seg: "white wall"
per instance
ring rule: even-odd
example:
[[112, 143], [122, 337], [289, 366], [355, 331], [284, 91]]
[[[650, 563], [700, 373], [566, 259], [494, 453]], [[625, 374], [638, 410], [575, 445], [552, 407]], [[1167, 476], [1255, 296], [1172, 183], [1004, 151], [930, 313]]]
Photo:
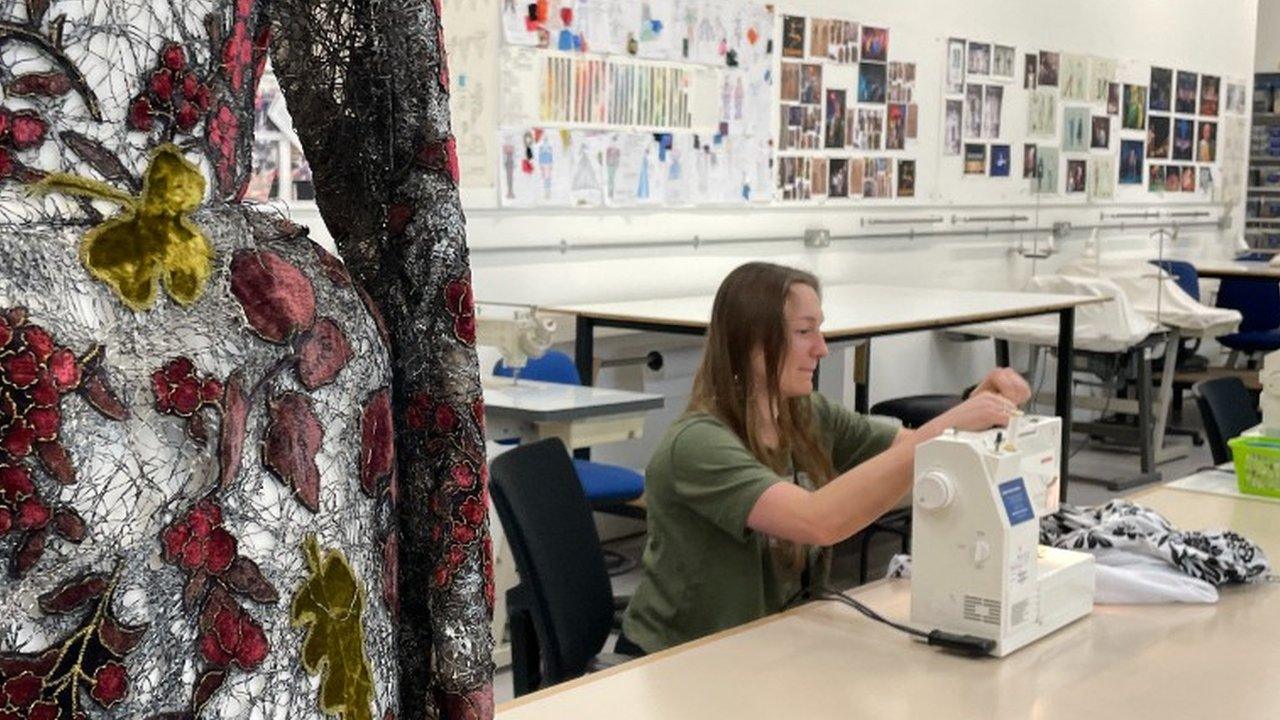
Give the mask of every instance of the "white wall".
[[[491, 209], [492, 194], [465, 193], [477, 299], [547, 304], [711, 293], [726, 272], [747, 259], [764, 259], [808, 268], [828, 282], [871, 282], [968, 288], [1009, 288], [1078, 255], [1084, 235], [1075, 234], [1062, 245], [1063, 254], [1038, 266], [1010, 252], [1018, 238], [976, 235], [944, 240], [844, 240], [822, 250], [806, 250], [798, 239], [806, 227], [827, 227], [835, 236], [865, 233], [864, 217], [966, 213], [966, 206], [940, 203], [938, 197], [951, 197], [970, 206], [992, 204], [1034, 217], [1042, 228], [1060, 220], [1079, 225], [1099, 222], [1099, 207], [1059, 195], [1037, 206], [1020, 179], [982, 180], [956, 195], [954, 185], [961, 182], [958, 159], [938, 157], [945, 38], [951, 35], [1016, 45], [1020, 69], [1024, 53], [1042, 49], [1141, 61], [1140, 70], [1121, 69], [1121, 80], [1146, 84], [1150, 64], [1251, 81], [1259, 2], [1280, 19], [1280, 0], [1128, 0], [1121, 2], [1098, 0], [920, 0], [892, 4], [827, 0], [786, 0], [776, 3], [778, 11], [851, 19], [890, 27], [890, 58], [917, 62], [921, 136], [915, 152], [923, 196], [910, 205], [897, 202], [828, 207], [649, 210], [525, 211]], [[872, 400], [918, 392], [954, 390], [976, 379], [993, 358], [988, 343], [957, 344], [930, 333], [876, 340], [874, 344]], [[653, 346], [666, 349], [669, 364], [662, 373], [646, 375], [649, 389], [668, 394], [668, 411], [652, 416], [646, 442], [604, 451], [602, 456], [642, 466], [654, 439], [684, 405], [698, 347], [690, 341], [646, 337], [596, 343], [601, 355], [624, 355]], [[486, 252], [486, 248], [562, 242], [571, 244], [681, 239], [689, 244], [676, 248], [506, 252]], [[1231, 204], [1232, 230], [1183, 232], [1181, 250], [1190, 253], [1231, 244], [1242, 226], [1241, 203]], [[1109, 231], [1102, 236], [1107, 254], [1152, 255], [1145, 233]], [[692, 239], [772, 237], [794, 237], [794, 241], [694, 248]], [[1025, 129], [1025, 111], [1007, 100], [1003, 121], [1019, 138]], [[1162, 201], [1143, 192], [1116, 198], [1132, 207], [1159, 206]], [[1219, 214], [1222, 208], [1201, 195], [1200, 206]], [[1020, 74], [1013, 96], [1022, 97]]]
[[1280, 72], [1280, 0], [1257, 0], [1258, 7], [1257, 20], [1255, 68], [1257, 72]]

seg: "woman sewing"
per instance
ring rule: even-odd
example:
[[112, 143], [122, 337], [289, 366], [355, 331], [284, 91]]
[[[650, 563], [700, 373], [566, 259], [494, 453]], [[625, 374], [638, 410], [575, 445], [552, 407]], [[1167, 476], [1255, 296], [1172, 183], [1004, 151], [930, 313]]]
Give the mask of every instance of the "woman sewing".
[[646, 471], [648, 537], [640, 585], [627, 609], [616, 652], [637, 655], [657, 651], [776, 612], [801, 589], [803, 575], [822, 581], [820, 550], [850, 537], [893, 507], [912, 485], [914, 448], [948, 428], [982, 430], [1006, 424], [1018, 405], [1030, 397], [1030, 389], [1021, 377], [1009, 369], [995, 370], [961, 404], [915, 431], [900, 429], [896, 423], [856, 414], [815, 394], [812, 374], [829, 349], [819, 329], [823, 320], [818, 280], [807, 272], [756, 261], [735, 269], [723, 282], [715, 297], [704, 355], [694, 381], [689, 409], [662, 438]]

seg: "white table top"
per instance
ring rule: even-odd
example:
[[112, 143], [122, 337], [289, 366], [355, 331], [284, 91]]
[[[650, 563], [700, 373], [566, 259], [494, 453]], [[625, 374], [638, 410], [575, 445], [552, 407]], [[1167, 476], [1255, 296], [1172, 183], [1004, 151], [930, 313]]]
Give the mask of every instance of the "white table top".
[[1207, 260], [1203, 261], [1193, 261], [1199, 275], [1208, 278], [1237, 277], [1251, 277], [1280, 280], [1280, 266], [1260, 261], [1218, 261]]
[[525, 421], [569, 421], [601, 416], [626, 414], [661, 408], [665, 402], [662, 395], [521, 379], [513, 383], [511, 378], [491, 376], [483, 379], [483, 390], [486, 412]]
[[[1005, 291], [997, 292], [863, 284], [851, 285], [831, 285], [823, 287], [824, 335], [830, 338], [874, 335], [952, 326], [957, 324], [1047, 313], [1102, 300], [1090, 297]], [[550, 306], [541, 308], [547, 312], [579, 315], [595, 319], [699, 329], [705, 329], [709, 322], [714, 295], [695, 296], [622, 302]]]
[[[1280, 715], [1280, 687], [1268, 673], [1280, 664], [1280, 584], [1263, 583], [1246, 587], [1225, 587], [1216, 605], [1098, 606], [1089, 616], [1005, 658], [972, 659], [941, 653], [833, 603], [812, 604], [506, 703], [497, 712], [501, 720], [542, 720], [608, 717], [612, 720], [733, 718], [737, 720], [789, 718], [958, 718], [1064, 720], [1093, 717], [1194, 718], [1274, 718]], [[1134, 501], [1155, 508], [1181, 528], [1233, 528], [1261, 545], [1271, 558], [1280, 558], [1280, 505], [1158, 488], [1134, 495]], [[909, 614], [909, 580], [892, 580], [859, 587], [852, 594], [891, 619], [905, 620]]]

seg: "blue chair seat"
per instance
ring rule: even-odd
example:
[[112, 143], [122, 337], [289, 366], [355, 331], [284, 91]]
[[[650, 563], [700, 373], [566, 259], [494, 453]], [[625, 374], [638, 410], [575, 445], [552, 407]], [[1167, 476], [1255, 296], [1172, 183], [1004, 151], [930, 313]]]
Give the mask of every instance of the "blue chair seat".
[[573, 463], [588, 501], [593, 505], [604, 503], [621, 503], [637, 499], [642, 495], [644, 487], [644, 478], [640, 473], [624, 467], [574, 458]]
[[1280, 350], [1280, 329], [1236, 333], [1216, 338], [1220, 344], [1231, 349], [1249, 353], [1258, 352], [1265, 352]]

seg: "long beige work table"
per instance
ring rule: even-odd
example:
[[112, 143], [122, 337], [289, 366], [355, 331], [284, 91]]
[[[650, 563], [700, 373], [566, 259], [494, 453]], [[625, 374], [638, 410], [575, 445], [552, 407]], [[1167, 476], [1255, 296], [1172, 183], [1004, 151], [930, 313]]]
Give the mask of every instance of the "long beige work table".
[[[821, 296], [825, 320], [821, 331], [829, 342], [868, 340], [875, 337], [927, 330], [943, 329], [971, 323], [1057, 313], [1059, 320], [1059, 356], [1055, 413], [1063, 419], [1061, 490], [1064, 498], [1067, 487], [1071, 412], [1070, 380], [1071, 376], [1075, 307], [1100, 301], [1104, 298], [1034, 293], [954, 290], [934, 288], [861, 284], [824, 286]], [[597, 327], [613, 327], [674, 334], [704, 335], [710, 320], [713, 294], [662, 299], [541, 307], [543, 311], [576, 316], [575, 361], [584, 385], [591, 383], [594, 351], [594, 332]], [[868, 404], [865, 377], [869, 370], [869, 351], [863, 381], [857, 388], [856, 409], [866, 413]]]
[[[566, 718], [607, 718], [611, 720], [800, 719], [972, 718], [986, 720], [1076, 720], [1080, 718], [1243, 719], [1280, 717], [1280, 583], [1225, 587], [1215, 605], [1096, 606], [1093, 614], [1002, 659], [973, 659], [942, 653], [834, 603], [811, 604], [506, 703], [497, 709], [500, 720], [560, 720]], [[1132, 496], [1136, 502], [1155, 508], [1183, 529], [1231, 528], [1260, 544], [1271, 559], [1280, 558], [1280, 504], [1158, 487]], [[857, 588], [851, 594], [893, 620], [906, 621], [909, 614], [909, 580], [886, 580]]]
[[1238, 261], [1224, 260], [1220, 261], [1202, 260], [1192, 261], [1199, 276], [1205, 278], [1249, 278], [1265, 280], [1280, 280], [1280, 265], [1272, 265], [1268, 262], [1256, 261]]

